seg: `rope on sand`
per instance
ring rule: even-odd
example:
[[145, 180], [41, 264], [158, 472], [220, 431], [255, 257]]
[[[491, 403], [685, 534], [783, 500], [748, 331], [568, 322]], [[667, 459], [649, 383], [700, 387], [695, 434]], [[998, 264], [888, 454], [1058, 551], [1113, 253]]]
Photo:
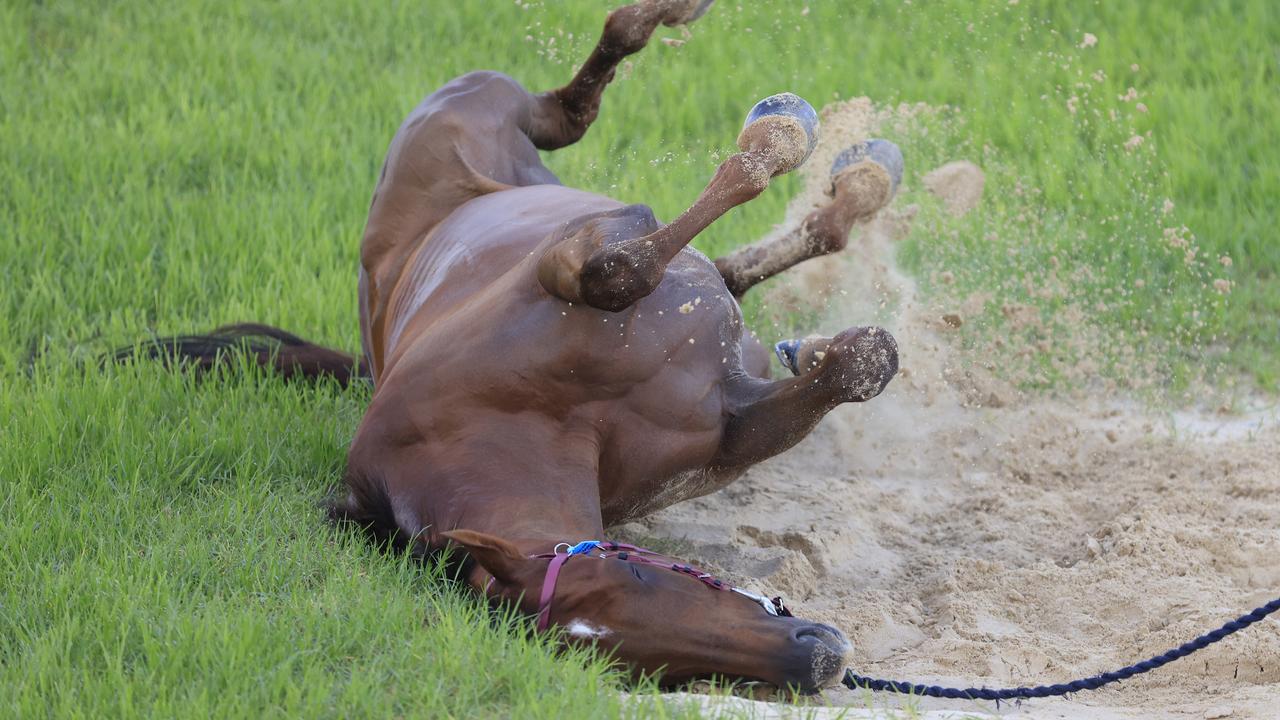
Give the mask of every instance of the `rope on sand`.
[[879, 679], [857, 675], [850, 669], [845, 672], [842, 683], [850, 689], [864, 689], [951, 699], [1011, 700], [1062, 696], [1070, 693], [1096, 689], [1158, 668], [1168, 663], [1191, 654], [1259, 621], [1280, 609], [1280, 597], [1246, 614], [1167, 652], [1115, 671], [1054, 685], [997, 689], [985, 688], [955, 688], [921, 685], [908, 682]]

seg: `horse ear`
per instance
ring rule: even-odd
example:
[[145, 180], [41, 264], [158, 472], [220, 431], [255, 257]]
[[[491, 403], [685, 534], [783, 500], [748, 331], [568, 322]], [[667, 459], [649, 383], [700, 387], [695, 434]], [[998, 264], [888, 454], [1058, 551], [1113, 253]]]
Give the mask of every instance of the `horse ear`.
[[516, 547], [504, 539], [486, 533], [462, 529], [441, 533], [445, 538], [462, 547], [487, 571], [498, 581], [508, 585], [517, 584], [521, 571], [529, 567], [531, 563]]

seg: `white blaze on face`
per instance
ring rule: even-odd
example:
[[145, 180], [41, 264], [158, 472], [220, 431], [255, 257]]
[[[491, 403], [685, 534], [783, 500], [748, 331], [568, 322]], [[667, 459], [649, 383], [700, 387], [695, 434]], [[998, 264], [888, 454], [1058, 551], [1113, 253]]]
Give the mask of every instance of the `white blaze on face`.
[[585, 640], [594, 640], [602, 638], [611, 634], [610, 630], [602, 626], [595, 626], [585, 621], [578, 619], [574, 619], [567, 624], [566, 631], [568, 635], [574, 638]]

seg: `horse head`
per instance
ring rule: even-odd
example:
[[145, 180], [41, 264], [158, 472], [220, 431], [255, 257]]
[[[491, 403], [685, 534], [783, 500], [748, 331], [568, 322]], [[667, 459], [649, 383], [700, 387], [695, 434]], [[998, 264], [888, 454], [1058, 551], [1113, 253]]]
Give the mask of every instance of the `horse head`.
[[443, 535], [466, 550], [491, 579], [482, 583], [491, 602], [513, 605], [537, 618], [540, 630], [552, 625], [563, 629], [562, 641], [571, 645], [593, 645], [609, 653], [637, 675], [657, 675], [665, 685], [714, 676], [754, 679], [809, 693], [836, 682], [852, 645], [833, 627], [792, 617], [778, 601], [742, 590], [669, 557], [624, 544], [587, 542], [569, 548], [565, 543], [548, 553], [527, 555], [499, 536], [457, 529]]

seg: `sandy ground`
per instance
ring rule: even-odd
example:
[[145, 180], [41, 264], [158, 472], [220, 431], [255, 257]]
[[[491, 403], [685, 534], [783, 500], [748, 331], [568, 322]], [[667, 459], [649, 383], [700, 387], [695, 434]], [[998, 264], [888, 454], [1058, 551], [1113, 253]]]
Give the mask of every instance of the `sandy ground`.
[[[800, 445], [715, 494], [674, 507], [619, 529], [620, 537], [673, 541], [688, 558], [719, 570], [736, 583], [782, 594], [796, 615], [840, 626], [856, 647], [848, 662], [861, 674], [933, 684], [1005, 686], [1055, 683], [1118, 668], [1180, 644], [1280, 595], [1280, 410], [1261, 402], [1230, 415], [1196, 411], [1153, 413], [1119, 397], [1029, 398], [954, 350], [938, 311], [917, 299], [913, 282], [893, 266], [893, 245], [910, 211], [892, 208], [854, 237], [843, 257], [814, 261], [792, 271], [796, 287], [838, 289], [831, 313], [834, 328], [865, 322], [886, 299], [895, 310], [888, 326], [900, 342], [902, 373], [879, 399], [835, 411]], [[931, 719], [996, 714], [1022, 718], [1280, 718], [1280, 621], [1269, 619], [1195, 655], [1120, 685], [1071, 698], [1015, 704], [918, 700], [913, 707]], [[842, 121], [824, 115], [826, 138], [810, 164], [826, 168], [829, 156], [876, 121], [869, 105], [851, 106]], [[852, 693], [837, 687], [821, 700], [854, 712], [902, 707], [893, 696]], [[788, 716], [785, 706], [743, 702], [731, 709], [760, 717]], [[817, 198], [817, 175], [792, 209], [800, 213]]]

